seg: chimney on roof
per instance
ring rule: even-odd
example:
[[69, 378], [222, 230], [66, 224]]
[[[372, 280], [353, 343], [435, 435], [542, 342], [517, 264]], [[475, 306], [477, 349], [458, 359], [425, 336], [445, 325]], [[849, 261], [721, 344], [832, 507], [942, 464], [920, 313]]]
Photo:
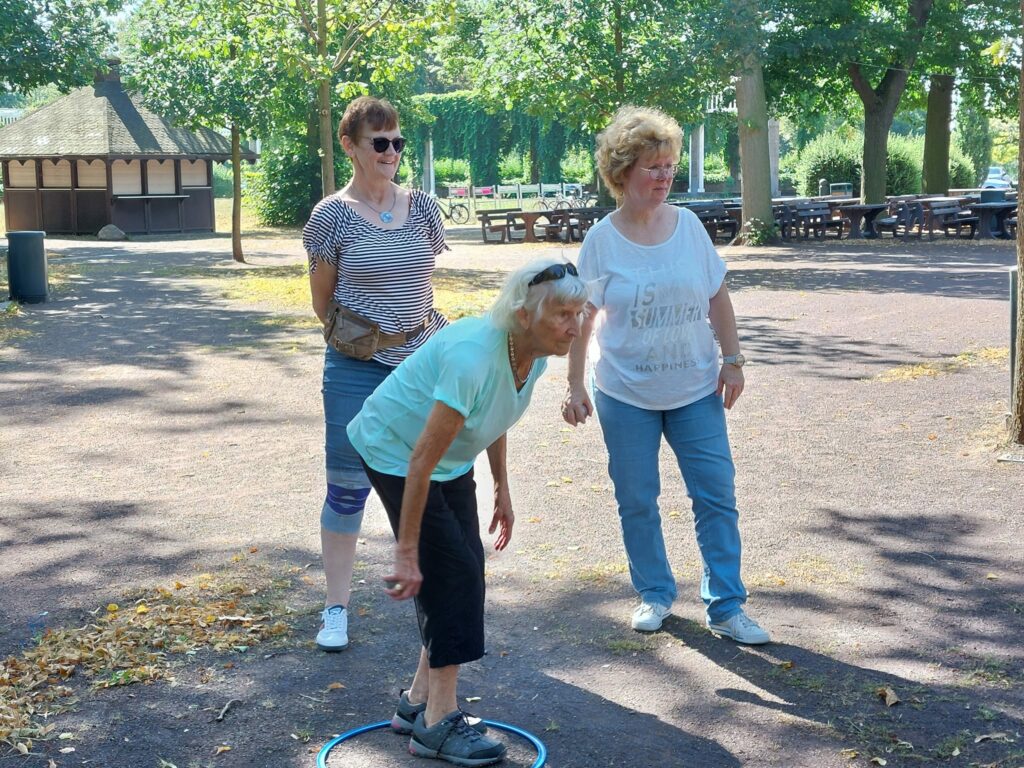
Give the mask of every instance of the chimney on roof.
[[95, 77], [95, 83], [98, 84], [104, 82], [113, 82], [120, 83], [120, 67], [121, 61], [118, 57], [107, 58], [106, 67], [97, 69]]

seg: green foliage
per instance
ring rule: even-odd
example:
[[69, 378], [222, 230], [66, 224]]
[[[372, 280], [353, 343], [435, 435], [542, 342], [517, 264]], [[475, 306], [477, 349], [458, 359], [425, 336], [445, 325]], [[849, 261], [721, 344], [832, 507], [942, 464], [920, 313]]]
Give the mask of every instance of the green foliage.
[[[244, 196], [247, 204], [252, 207], [261, 223], [268, 226], [291, 226], [304, 223], [320, 196], [320, 160], [299, 137], [285, 136], [271, 138], [264, 143], [261, 157], [253, 169], [246, 172], [244, 179]], [[351, 165], [343, 154], [344, 162], [337, 164], [335, 171], [341, 187], [351, 175]]]
[[470, 165], [466, 160], [441, 157], [434, 160], [434, 168], [435, 178], [438, 183], [451, 184], [468, 183], [470, 172]]
[[[860, 162], [863, 140], [862, 135], [843, 133], [825, 133], [809, 143], [799, 155], [792, 153], [780, 159], [780, 183], [787, 173], [796, 180], [797, 194], [811, 196], [818, 195], [818, 180], [825, 177], [830, 183], [851, 182], [856, 193], [860, 187]], [[924, 136], [907, 137], [890, 134], [888, 142], [886, 193], [890, 195], [919, 194], [922, 188], [922, 172], [924, 149]], [[961, 188], [974, 186], [975, 171], [972, 163], [962, 150], [954, 137], [950, 147], [950, 188]]]
[[963, 151], [957, 141], [953, 140], [950, 144], [950, 188], [969, 188], [975, 185], [978, 174], [971, 160]]
[[105, 50], [110, 33], [106, 17], [120, 9], [120, 0], [0, 0], [0, 77], [0, 90], [11, 90], [24, 93], [39, 85], [53, 84], [64, 90], [91, 82], [96, 69], [103, 65]]
[[576, 148], [568, 151], [560, 164], [561, 175], [559, 180], [576, 182], [586, 185], [591, 185], [594, 181], [594, 162], [592, 152], [586, 148]]
[[821, 135], [808, 143], [800, 154], [796, 170], [798, 194], [806, 196], [817, 196], [819, 180], [824, 177], [829, 183], [851, 182], [855, 190], [859, 190], [860, 185], [861, 151], [861, 142], [846, 137], [837, 133], [827, 133]]
[[981, 181], [983, 176], [991, 162], [993, 141], [989, 126], [989, 120], [983, 109], [969, 102], [963, 102], [960, 106], [956, 116], [957, 130], [955, 135], [966, 156], [971, 160], [977, 175], [970, 186], [974, 186]]
[[886, 188], [886, 194], [893, 195], [920, 194], [922, 188], [923, 137], [909, 137], [890, 134], [887, 147]]
[[529, 171], [528, 162], [524, 162], [522, 154], [517, 151], [512, 151], [503, 155], [499, 161], [499, 179], [502, 184], [528, 183], [529, 179]]
[[724, 158], [720, 155], [707, 155], [704, 159], [704, 180], [706, 184], [720, 184], [727, 183], [731, 178], [729, 170]]
[[[231, 198], [233, 194], [233, 175], [231, 164], [214, 163], [212, 168], [213, 184], [213, 193], [215, 198]], [[246, 171], [246, 166], [244, 163], [242, 168], [243, 178], [243, 188], [244, 186]]]

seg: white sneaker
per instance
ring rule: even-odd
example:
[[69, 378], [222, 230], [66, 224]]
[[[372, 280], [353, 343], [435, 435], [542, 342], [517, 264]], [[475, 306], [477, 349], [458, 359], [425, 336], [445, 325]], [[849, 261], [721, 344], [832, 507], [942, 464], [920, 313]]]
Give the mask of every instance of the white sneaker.
[[633, 612], [632, 621], [632, 627], [634, 630], [650, 632], [656, 631], [660, 629], [665, 618], [671, 614], [671, 607], [646, 602], [642, 602]]
[[742, 610], [721, 623], [711, 623], [708, 619], [707, 626], [712, 633], [730, 638], [740, 643], [756, 645], [769, 643], [771, 639], [769, 634]]
[[333, 652], [344, 650], [348, 646], [347, 623], [347, 611], [342, 605], [335, 605], [327, 608], [322, 612], [322, 626], [316, 637], [316, 644], [322, 651]]

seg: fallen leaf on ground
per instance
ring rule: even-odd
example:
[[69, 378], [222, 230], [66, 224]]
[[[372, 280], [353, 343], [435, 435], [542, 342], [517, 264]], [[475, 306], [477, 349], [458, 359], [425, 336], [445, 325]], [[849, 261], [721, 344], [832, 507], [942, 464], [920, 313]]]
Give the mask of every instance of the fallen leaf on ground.
[[779, 667], [785, 670], [791, 670], [795, 666], [794, 662], [790, 661], [784, 661], [778, 664]]
[[841, 750], [840, 754], [844, 757], [851, 760], [856, 758], [860, 755], [856, 750], [848, 748]]
[[901, 702], [900, 699], [891, 687], [878, 687], [875, 692], [877, 696], [884, 700], [886, 706], [891, 707]]
[[332, 682], [327, 686], [327, 690], [337, 690], [344, 689], [347, 687], [340, 682]]
[[231, 751], [232, 747], [225, 745], [221, 745], [216, 747], [215, 751], [215, 755], [219, 755], [229, 751]]
[[977, 744], [989, 740], [994, 740], [1010, 742], [1010, 740], [1007, 734], [1003, 732], [983, 734], [976, 737], [974, 743]]
[[62, 754], [68, 754], [73, 753], [76, 751], [75, 747], [65, 747], [58, 750]]
[[986, 575], [986, 579], [989, 580], [996, 580], [999, 578], [996, 574], [990, 573]]
[[111, 603], [107, 605], [107, 611], [113, 613], [118, 611], [119, 610], [119, 606], [115, 603]]
[[883, 766], [887, 765], [887, 761], [883, 758], [875, 756], [877, 757], [871, 757], [870, 761], [871, 763]]
[[469, 696], [471, 697], [466, 697], [465, 701], [468, 703], [474, 703], [478, 702], [482, 700], [481, 697], [477, 696]]
[[542, 518], [534, 516], [529, 518], [528, 518], [527, 522], [530, 523], [538, 523], [542, 522]]

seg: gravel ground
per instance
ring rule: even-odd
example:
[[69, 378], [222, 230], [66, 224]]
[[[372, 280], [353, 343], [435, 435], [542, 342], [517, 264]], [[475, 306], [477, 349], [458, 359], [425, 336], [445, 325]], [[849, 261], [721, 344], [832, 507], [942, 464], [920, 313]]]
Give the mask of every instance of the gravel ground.
[[[1012, 243], [932, 242], [802, 243], [771, 249], [723, 248], [747, 358], [747, 391], [730, 416], [751, 611], [777, 640], [764, 648], [744, 648], [707, 634], [697, 593], [698, 561], [687, 497], [669, 455], [662, 454], [664, 526], [681, 589], [674, 616], [658, 634], [640, 635], [627, 627], [633, 603], [598, 425], [571, 430], [557, 416], [566, 364], [553, 360], [529, 413], [511, 434], [509, 459], [518, 518], [513, 545], [488, 559], [489, 655], [465, 669], [460, 691], [478, 714], [534, 731], [546, 742], [551, 768], [622, 766], [717, 766], [1024, 765], [1024, 609], [1022, 560], [1024, 464], [1001, 462], [1009, 384], [1007, 268], [1015, 259]], [[125, 244], [53, 239], [47, 243], [66, 278], [52, 302], [24, 308], [0, 352], [0, 652], [19, 653], [40, 629], [82, 625], [96, 607], [123, 598], [126, 588], [162, 586], [246, 561], [275, 573], [302, 572], [283, 593], [294, 633], [265, 651], [214, 653], [174, 662], [174, 682], [93, 692], [80, 685], [78, 710], [54, 720], [72, 740], [36, 743], [32, 757], [0, 753], [0, 765], [119, 766], [309, 766], [331, 735], [387, 717], [412, 664], [417, 638], [411, 606], [389, 602], [377, 587], [390, 559], [389, 529], [375, 500], [366, 515], [348, 652], [329, 656], [312, 648], [320, 596], [318, 519], [323, 479], [319, 380], [322, 346], [314, 329], [296, 329], [267, 308], [227, 300], [194, 268], [247, 269], [301, 262], [298, 241], [285, 235], [248, 240], [249, 267], [231, 264], [228, 238], [146, 239]], [[478, 244], [475, 229], [455, 229], [439, 268], [482, 281], [545, 253], [575, 254], [575, 247]], [[392, 734], [374, 733], [331, 754], [331, 768], [421, 766]], [[510, 766], [530, 766], [530, 750], [511, 736]], [[902, 702], [888, 708], [875, 691], [888, 686]], [[485, 470], [478, 473], [481, 499], [489, 497]], [[237, 699], [220, 722], [213, 716]]]

